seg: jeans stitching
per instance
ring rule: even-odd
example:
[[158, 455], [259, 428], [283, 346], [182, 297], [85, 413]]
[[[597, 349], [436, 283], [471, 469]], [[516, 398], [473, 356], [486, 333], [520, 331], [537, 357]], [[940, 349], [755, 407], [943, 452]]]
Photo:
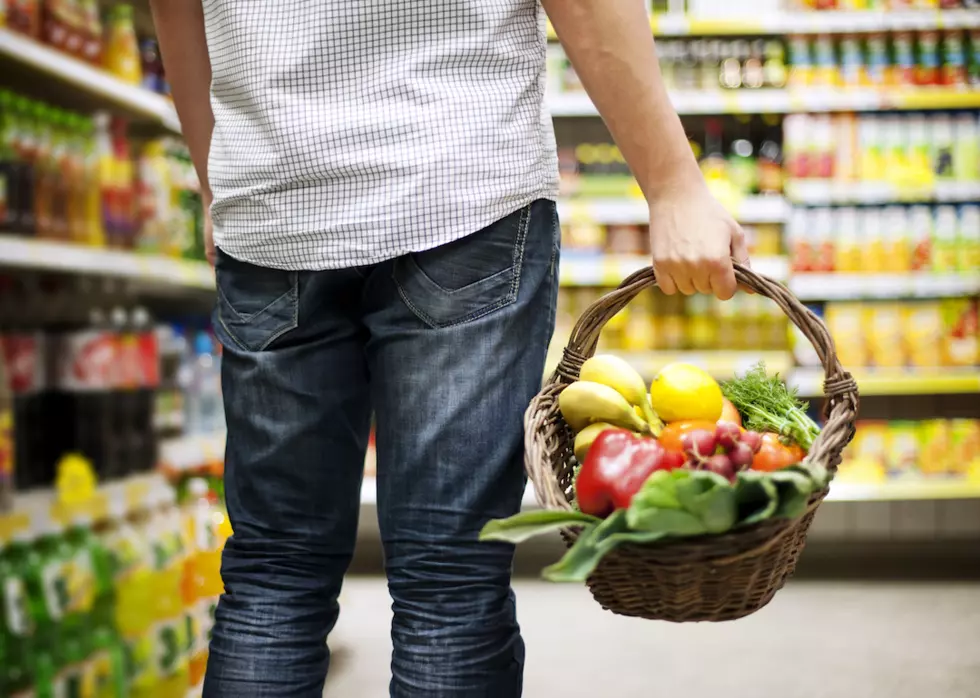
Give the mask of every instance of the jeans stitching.
[[[231, 328], [222, 315], [220, 307], [217, 314], [221, 325], [229, 336], [242, 350], [250, 352], [260, 352], [265, 350], [276, 340], [288, 332], [297, 328], [299, 324], [298, 283], [298, 272], [292, 271], [287, 273], [290, 280], [290, 288], [259, 313], [264, 312], [275, 303], [288, 296], [292, 305], [292, 318], [263, 342], [254, 348], [245, 343]], [[235, 315], [247, 325], [260, 313], [253, 314], [247, 320], [231, 308]]]
[[529, 227], [533, 203], [527, 205], [522, 211], [521, 217], [519, 223], [517, 246], [515, 244], [514, 261], [514, 268], [515, 274], [510, 295], [511, 299], [516, 299], [519, 294], [520, 283], [522, 275], [523, 260], [527, 235]]

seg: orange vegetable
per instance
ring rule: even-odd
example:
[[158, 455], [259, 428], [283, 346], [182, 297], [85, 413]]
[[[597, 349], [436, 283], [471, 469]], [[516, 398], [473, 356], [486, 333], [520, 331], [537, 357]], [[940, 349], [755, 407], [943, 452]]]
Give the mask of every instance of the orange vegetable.
[[743, 425], [741, 416], [734, 404], [726, 398], [723, 398], [723, 407], [721, 416], [719, 421], [734, 423], [741, 427]]
[[782, 469], [802, 461], [806, 453], [801, 447], [795, 444], [786, 444], [781, 441], [779, 434], [768, 432], [762, 435], [762, 445], [752, 461], [751, 469], [769, 472]]
[[698, 420], [681, 420], [666, 424], [658, 439], [662, 446], [668, 451], [683, 452], [683, 448], [681, 441], [683, 435], [691, 431], [698, 430], [704, 430], [714, 433], [716, 428], [716, 424], [710, 421]]

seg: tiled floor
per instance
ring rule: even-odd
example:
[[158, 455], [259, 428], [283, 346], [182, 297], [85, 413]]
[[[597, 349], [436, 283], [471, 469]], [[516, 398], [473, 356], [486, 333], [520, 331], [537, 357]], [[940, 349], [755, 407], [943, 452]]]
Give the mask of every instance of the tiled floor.
[[[528, 650], [524, 698], [907, 698], [980, 698], [980, 585], [795, 582], [780, 593], [767, 609], [743, 621], [718, 625], [670, 625], [616, 617], [599, 609], [584, 589], [527, 580], [517, 583], [518, 602]], [[389, 600], [382, 578], [354, 577], [345, 587], [341, 620], [332, 639], [334, 662], [326, 693], [329, 698], [382, 698], [387, 697]]]

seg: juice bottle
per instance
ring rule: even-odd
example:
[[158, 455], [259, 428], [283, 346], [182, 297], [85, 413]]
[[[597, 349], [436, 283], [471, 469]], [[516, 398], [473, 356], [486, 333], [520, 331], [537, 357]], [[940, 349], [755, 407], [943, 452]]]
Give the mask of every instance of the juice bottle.
[[3, 660], [0, 664], [0, 689], [4, 690], [6, 695], [15, 695], [28, 689], [33, 683], [33, 668], [36, 639], [36, 626], [29, 597], [28, 580], [30, 568], [37, 564], [32, 558], [36, 554], [28, 544], [26, 534], [18, 534], [0, 555], [0, 597], [2, 601], [3, 622], [0, 628], [0, 643], [3, 647]]
[[933, 222], [932, 213], [928, 207], [920, 205], [911, 207], [909, 219], [909, 226], [912, 250], [911, 267], [912, 271], [929, 271], [932, 267], [932, 240], [933, 236], [932, 227]]
[[964, 33], [959, 30], [946, 30], [943, 35], [942, 44], [942, 66], [940, 72], [939, 84], [946, 86], [952, 86], [961, 87], [967, 85], [967, 64], [966, 41]]
[[154, 595], [156, 610], [156, 623], [154, 627], [154, 670], [157, 682], [152, 695], [156, 698], [184, 698], [188, 685], [188, 665], [189, 661], [186, 633], [187, 624], [183, 605], [182, 580], [186, 557], [183, 522], [175, 505], [174, 491], [168, 487], [159, 493], [160, 506], [154, 515], [156, 584]]
[[124, 646], [127, 659], [127, 682], [132, 698], [150, 696], [155, 684], [153, 627], [155, 622], [153, 548], [152, 518], [148, 512], [140, 511], [129, 521], [119, 522], [118, 542], [123, 543], [122, 559], [125, 564], [116, 567], [115, 582], [116, 600], [116, 625]]
[[952, 173], [953, 179], [959, 182], [965, 182], [976, 183], [980, 182], [980, 126], [977, 119], [977, 114], [964, 112], [957, 115], [954, 122], [955, 159]]
[[968, 67], [967, 82], [970, 86], [975, 87], [980, 86], [980, 29], [974, 29], [969, 31], [968, 36], [968, 53], [969, 57], [966, 63]]
[[104, 112], [100, 112], [93, 117], [94, 131], [94, 152], [93, 156], [97, 163], [101, 226], [103, 233], [102, 237], [106, 245], [114, 244], [117, 237], [118, 223], [114, 217], [116, 209], [116, 168], [111, 136], [109, 132], [110, 116]]
[[959, 271], [966, 273], [974, 273], [980, 270], [980, 205], [971, 204], [960, 206], [960, 221], [957, 248], [957, 267]]
[[939, 114], [931, 117], [933, 144], [933, 163], [932, 167], [934, 176], [938, 179], [949, 179], [953, 177], [955, 172], [955, 164], [959, 157], [955, 145], [952, 120], [948, 114]]
[[917, 36], [917, 64], [915, 74], [915, 84], [922, 86], [940, 84], [940, 39], [938, 31], [920, 31]]
[[809, 86], [813, 81], [814, 65], [810, 39], [805, 35], [790, 35], [789, 40], [789, 58], [790, 68], [788, 78], [789, 87], [796, 88]]
[[98, 0], [80, 0], [79, 5], [81, 17], [81, 34], [83, 38], [81, 50], [81, 58], [90, 64], [98, 66], [102, 66], [103, 33]]
[[29, 101], [19, 96], [12, 96], [10, 108], [13, 127], [11, 134], [13, 148], [15, 155], [15, 171], [16, 183], [14, 189], [16, 196], [15, 209], [18, 214], [14, 229], [24, 235], [35, 235], [37, 227], [35, 213], [35, 172], [37, 164], [37, 137], [32, 127], [32, 107]]
[[84, 199], [83, 219], [84, 223], [84, 236], [82, 242], [91, 246], [100, 247], [106, 246], [106, 239], [103, 215], [103, 193], [101, 183], [101, 166], [92, 120], [83, 118], [80, 127], [82, 132], [83, 144], [83, 165], [82, 192]]
[[52, 140], [51, 110], [42, 104], [34, 103], [31, 110], [34, 121], [37, 138], [34, 165], [35, 184], [34, 189], [34, 211], [36, 223], [36, 236], [43, 238], [53, 238], [53, 226], [52, 217], [54, 204], [56, 181], [58, 174], [52, 160], [53, 145]]
[[884, 211], [884, 270], [888, 272], [908, 272], [911, 268], [911, 255], [908, 213], [904, 207], [898, 206], [887, 206]]
[[133, 9], [131, 5], [122, 3], [113, 6], [109, 15], [108, 41], [104, 53], [104, 63], [107, 70], [124, 82], [134, 85], [139, 85], [142, 78], [140, 66], [140, 56], [133, 19]]
[[16, 152], [14, 148], [14, 127], [13, 96], [5, 90], [0, 90], [0, 232], [14, 232], [17, 225], [18, 213], [17, 170], [18, 166]]
[[938, 273], [950, 273], [957, 270], [957, 243], [958, 219], [955, 207], [944, 205], [936, 208], [936, 212], [934, 232], [932, 270]]
[[915, 84], [916, 70], [915, 54], [912, 32], [900, 31], [892, 34], [892, 57], [891, 74], [889, 85], [895, 87], [909, 86]]
[[890, 78], [891, 62], [889, 55], [887, 36], [882, 32], [872, 32], [865, 38], [866, 77], [869, 84], [875, 86], [884, 86]]
[[[113, 216], [116, 220], [115, 237], [115, 246], [128, 249], [132, 247], [135, 241], [135, 204], [136, 198], [133, 163], [131, 157], [129, 143], [126, 133], [126, 124], [122, 119], [114, 118], [111, 125], [113, 158], [114, 210]], [[110, 237], [110, 245], [114, 241]]]
[[92, 233], [88, 216], [89, 198], [92, 177], [92, 173], [88, 155], [88, 142], [85, 119], [77, 115], [70, 115], [69, 122], [71, 168], [73, 173], [73, 182], [69, 202], [69, 231], [71, 241], [81, 244], [88, 244]]
[[50, 193], [49, 218], [49, 237], [62, 241], [70, 239], [70, 205], [72, 193], [76, 183], [77, 175], [74, 167], [75, 163], [70, 153], [67, 131], [68, 116], [59, 110], [50, 109], [49, 114], [50, 118], [49, 157], [49, 168], [48, 172]]

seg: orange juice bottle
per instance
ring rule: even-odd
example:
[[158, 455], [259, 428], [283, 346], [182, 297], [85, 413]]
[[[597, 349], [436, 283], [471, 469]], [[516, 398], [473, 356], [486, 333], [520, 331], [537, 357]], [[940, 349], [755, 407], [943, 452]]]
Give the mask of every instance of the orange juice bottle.
[[139, 50], [134, 26], [132, 6], [125, 4], [119, 4], [112, 7], [109, 17], [108, 41], [104, 51], [103, 61], [106, 69], [122, 81], [134, 85], [139, 85], [142, 79]]

